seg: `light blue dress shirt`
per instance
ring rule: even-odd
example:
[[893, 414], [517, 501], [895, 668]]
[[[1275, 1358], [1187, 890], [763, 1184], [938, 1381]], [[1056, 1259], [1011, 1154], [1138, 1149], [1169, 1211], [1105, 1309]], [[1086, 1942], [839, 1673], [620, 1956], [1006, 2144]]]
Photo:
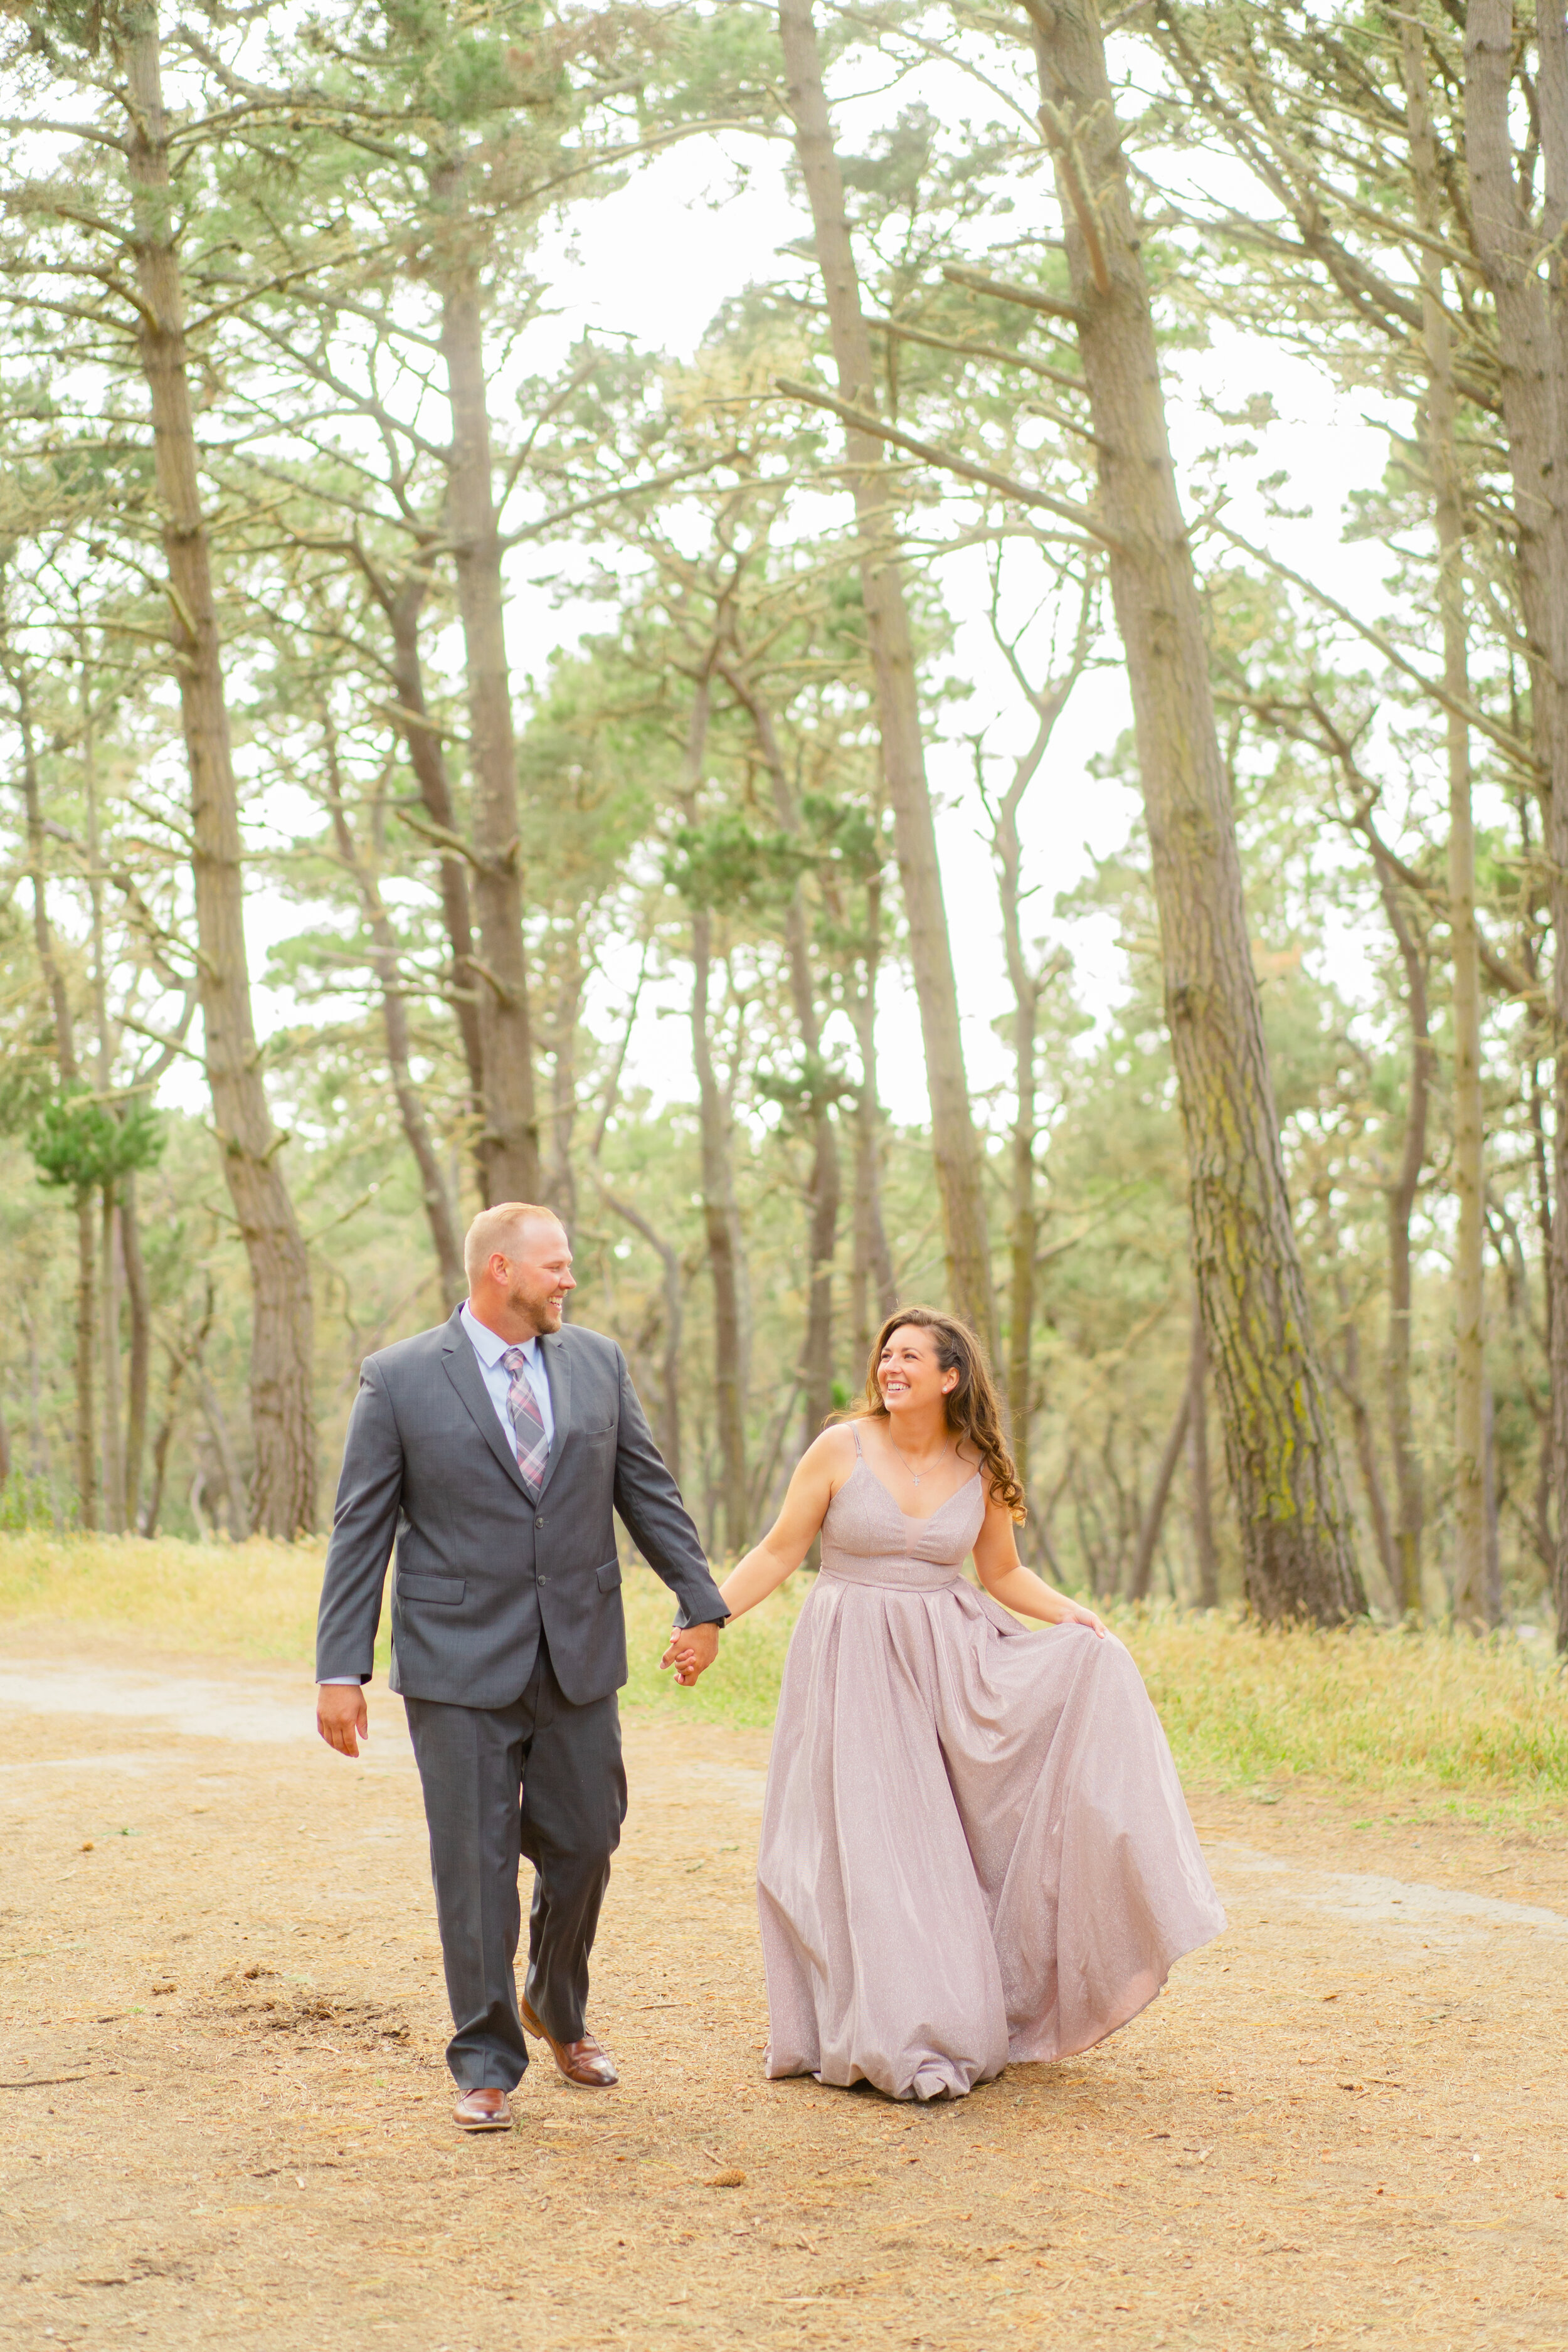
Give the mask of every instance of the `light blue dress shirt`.
[[[500, 1359], [511, 1344], [475, 1318], [466, 1301], [460, 1308], [459, 1319], [477, 1357], [485, 1385], [515, 1459], [517, 1434], [507, 1405], [511, 1377]], [[537, 1335], [523, 1344], [525, 1374], [537, 1404], [548, 1444], [553, 1444], [554, 1423], [548, 1379]], [[358, 1678], [332, 1677], [331, 1683], [348, 1683]]]
[[[466, 1301], [459, 1310], [459, 1320], [473, 1348], [497, 1416], [515, 1455], [515, 1429], [507, 1405], [511, 1378], [501, 1360], [511, 1344], [479, 1322]], [[525, 1374], [539, 1410], [547, 1443], [553, 1444], [554, 1423], [547, 1376], [537, 1335], [522, 1344]]]

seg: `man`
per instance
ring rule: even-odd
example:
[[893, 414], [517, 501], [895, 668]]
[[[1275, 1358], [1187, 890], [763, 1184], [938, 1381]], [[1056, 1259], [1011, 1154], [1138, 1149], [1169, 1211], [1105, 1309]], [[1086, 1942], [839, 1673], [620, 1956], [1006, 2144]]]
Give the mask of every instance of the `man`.
[[[402, 1694], [424, 1793], [447, 1986], [455, 2029], [447, 2057], [459, 2091], [455, 2119], [469, 2131], [510, 2127], [509, 2097], [529, 2063], [524, 2032], [547, 2041], [566, 2080], [584, 2088], [614, 2085], [616, 2068], [586, 2026], [588, 1959], [626, 1803], [616, 1692], [626, 1678], [626, 1633], [612, 1511], [617, 1509], [644, 1556], [677, 1595], [683, 1634], [678, 1678], [690, 1684], [713, 1658], [726, 1612], [677, 1487], [652, 1441], [618, 1346], [562, 1318], [574, 1282], [568, 1236], [551, 1211], [513, 1202], [481, 1212], [465, 1238], [469, 1297], [446, 1324], [367, 1358], [350, 1423], [319, 1612], [318, 1723], [322, 1738], [344, 1755], [358, 1755], [385, 1570], [396, 1534], [391, 1686]], [[534, 1865], [527, 1979], [520, 2011], [513, 1964], [520, 1935], [519, 1854]]]

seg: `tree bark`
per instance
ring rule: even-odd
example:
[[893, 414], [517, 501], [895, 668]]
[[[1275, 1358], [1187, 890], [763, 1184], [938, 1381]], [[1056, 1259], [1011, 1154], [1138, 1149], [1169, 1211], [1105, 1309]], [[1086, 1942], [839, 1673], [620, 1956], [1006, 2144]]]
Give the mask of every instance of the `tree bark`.
[[1192, 1517], [1196, 1561], [1198, 1607], [1206, 1610], [1218, 1608], [1220, 1600], [1217, 1549], [1215, 1536], [1208, 1440], [1208, 1349], [1201, 1295], [1194, 1282], [1193, 1293], [1193, 1331], [1189, 1370], [1191, 1394], [1188, 1428]]
[[1171, 1488], [1186, 1440], [1192, 1409], [1193, 1394], [1190, 1366], [1179, 1405], [1158, 1465], [1150, 1499], [1142, 1523], [1127, 1583], [1127, 1598], [1137, 1603], [1148, 1599], [1155, 1554]]
[[179, 1349], [169, 1349], [170, 1368], [163, 1416], [153, 1447], [153, 1481], [141, 1530], [149, 1540], [156, 1534], [165, 1489], [169, 1450], [177, 1423], [182, 1391], [187, 1371], [194, 1366], [199, 1372], [215, 1312], [216, 1292], [210, 1274], [206, 1281], [205, 1309], [200, 1322], [184, 1334]]
[[1052, 734], [1087, 658], [1093, 606], [1092, 575], [1085, 577], [1076, 646], [1067, 673], [1037, 690], [1029, 686], [1016, 646], [1005, 636], [998, 616], [999, 577], [994, 583], [992, 633], [1037, 719], [1033, 740], [1015, 762], [1013, 775], [993, 817], [991, 848], [996, 869], [1005, 961], [1013, 1000], [1015, 1112], [1011, 1157], [1011, 1270], [1006, 1392], [1012, 1452], [1020, 1482], [1027, 1494], [1033, 1406], [1032, 1350], [1038, 1223], [1036, 1189], [1037, 1124], [1037, 1031], [1041, 996], [1058, 968], [1055, 956], [1031, 966], [1022, 934], [1025, 892], [1020, 816], [1023, 800], [1045, 757]]
[[[925, 767], [910, 620], [897, 560], [893, 492], [880, 441], [850, 426], [847, 444], [861, 552], [860, 578], [879, 725], [882, 772], [892, 816], [931, 1097], [934, 1164], [942, 1212], [950, 1296], [953, 1310], [976, 1331], [994, 1361], [996, 1350], [983, 1160], [969, 1100], [954, 973]], [[840, 397], [851, 405], [876, 407], [876, 379], [825, 89], [811, 0], [780, 0], [779, 23], [796, 153], [810, 204]]]
[[710, 1025], [710, 1002], [712, 958], [712, 916], [706, 908], [692, 909], [692, 991], [690, 1021], [699, 1087], [703, 1223], [713, 1294], [714, 1372], [725, 1542], [731, 1554], [745, 1547], [748, 1529], [740, 1253], [731, 1154], [729, 1108], [714, 1066]]
[[605, 1204], [640, 1235], [659, 1259], [663, 1276], [664, 1336], [660, 1367], [659, 1449], [673, 1477], [679, 1485], [681, 1474], [681, 1424], [679, 1376], [683, 1334], [683, 1295], [679, 1255], [638, 1211], [612, 1190], [595, 1161], [590, 1161], [590, 1171]]
[[[103, 1182], [100, 1192], [98, 1284], [101, 1377], [100, 1467], [104, 1523], [109, 1532], [119, 1535], [127, 1529], [121, 1371], [121, 1316], [116, 1223], [116, 1186], [112, 1179]], [[99, 1098], [107, 1108], [111, 1100], [113, 1048], [109, 1011], [101, 880], [101, 856], [97, 778], [95, 719], [91, 670], [85, 642], [79, 636], [79, 665], [81, 767], [86, 814], [90, 961], [94, 1011], [96, 1077]]]
[[[74, 1023], [63, 971], [57, 954], [47, 905], [44, 824], [28, 687], [24, 672], [13, 672], [22, 751], [22, 770], [35, 945], [50, 1006], [57, 1066], [62, 1088], [74, 1085], [79, 1074], [75, 1047]], [[99, 1507], [98, 1457], [95, 1406], [95, 1241], [91, 1196], [79, 1192], [75, 1199], [77, 1253], [74, 1385], [74, 1450], [79, 1526], [87, 1529], [97, 1528]]]
[[101, 1455], [105, 1524], [109, 1532], [119, 1535], [127, 1532], [121, 1370], [121, 1322], [116, 1224], [116, 1188], [112, 1183], [102, 1186], [99, 1202], [99, 1270], [98, 1274], [99, 1338], [102, 1374]]
[[1101, 511], [1112, 541], [1109, 579], [1128, 667], [1161, 931], [1165, 1001], [1189, 1156], [1194, 1252], [1241, 1528], [1247, 1598], [1260, 1619], [1337, 1622], [1365, 1610], [1332, 1426], [1288, 1201], [1278, 1120], [1246, 922], [1238, 849], [1214, 715], [1201, 608], [1172, 464], [1152, 318], [1098, 17], [1091, 0], [1028, 0], [1047, 124], [1051, 126], [1082, 364], [1095, 432]]
[[[785, 913], [784, 932], [792, 1007], [801, 1041], [812, 1145], [812, 1161], [807, 1195], [807, 1312], [799, 1364], [803, 1398], [802, 1452], [822, 1430], [832, 1405], [833, 1352], [833, 1277], [842, 1186], [837, 1132], [821, 1050], [821, 1033], [804, 892], [797, 881]], [[761, 757], [769, 775], [775, 815], [781, 830], [797, 841], [805, 835], [801, 808], [779, 744], [771, 708], [748, 674], [738, 639], [734, 658], [721, 658], [721, 672], [751, 719]]]
[[[1373, 849], [1380, 898], [1404, 967], [1411, 1052], [1403, 1145], [1398, 1171], [1386, 1189], [1388, 1317], [1384, 1355], [1385, 1398], [1398, 1505], [1391, 1580], [1396, 1604], [1405, 1616], [1419, 1618], [1423, 1609], [1422, 1560], [1424, 1499], [1411, 1383], [1413, 1292], [1411, 1223], [1426, 1160], [1431, 1086], [1437, 1063], [1429, 1031], [1426, 959], [1400, 900], [1398, 876], [1369, 815], [1362, 828]], [[1472, 901], [1469, 937], [1473, 948], [1477, 939]]]
[[559, 945], [560, 975], [552, 1013], [548, 1049], [551, 1056], [549, 1163], [544, 1178], [544, 1199], [570, 1232], [574, 1232], [579, 1210], [574, 1147], [579, 1108], [577, 1052], [580, 1024], [587, 974], [582, 953], [580, 931], [574, 928]]
[[409, 1026], [396, 938], [382, 900], [375, 878], [361, 853], [344, 804], [335, 737], [330, 719], [324, 719], [324, 751], [328, 804], [339, 856], [353, 880], [371, 941], [373, 964], [379, 986], [390, 1079], [406, 1143], [417, 1171], [445, 1306], [447, 1310], [468, 1293], [462, 1246], [444, 1173], [417, 1087], [412, 1074]]
[[875, 876], [868, 879], [861, 983], [847, 990], [861, 1078], [856, 1094], [853, 1138], [853, 1230], [850, 1316], [855, 1360], [853, 1387], [858, 1390], [866, 1378], [873, 1333], [871, 1301], [876, 1298], [876, 1328], [899, 1305], [891, 1255], [882, 1212], [883, 1114], [879, 1099], [876, 1040], [877, 991], [880, 960], [880, 881]]
[[1495, 308], [1501, 405], [1513, 491], [1513, 541], [1531, 678], [1532, 735], [1544, 790], [1548, 899], [1554, 941], [1552, 984], [1555, 1066], [1553, 1090], [1551, 1373], [1556, 1557], [1553, 1580], [1559, 1649], [1568, 1655], [1568, 256], [1563, 250], [1568, 216], [1568, 37], [1562, 0], [1542, 0], [1537, 11], [1540, 87], [1528, 110], [1539, 129], [1544, 194], [1540, 217], [1532, 219], [1521, 194], [1509, 129], [1515, 81], [1515, 26], [1511, 0], [1468, 0], [1465, 45], [1466, 153], [1475, 249]]
[[1484, 1609], [1486, 1627], [1496, 1627], [1503, 1622], [1505, 1612], [1500, 1539], [1500, 1505], [1496, 1471], [1494, 1399], [1489, 1381], [1484, 1390], [1484, 1484], [1483, 1494], [1485, 1522], [1484, 1550], [1485, 1566]]
[[121, 1178], [119, 1190], [120, 1226], [124, 1264], [129, 1325], [125, 1462], [125, 1524], [132, 1531], [139, 1528], [140, 1498], [146, 1435], [150, 1381], [152, 1337], [149, 1287], [141, 1241], [136, 1176], [130, 1171]]
[[[744, 1326], [742, 1297], [742, 1248], [733, 1185], [731, 1111], [713, 1061], [710, 1003], [713, 957], [713, 917], [708, 906], [694, 903], [690, 908], [692, 973], [690, 1024], [699, 1095], [703, 1227], [712, 1291], [715, 1402], [721, 1467], [719, 1493], [726, 1549], [734, 1555], [745, 1548], [749, 1521], [745, 1432]], [[697, 677], [685, 755], [684, 798], [689, 823], [697, 822], [697, 798], [711, 711], [712, 677], [720, 648], [716, 641]]]
[[[1450, 330], [1443, 300], [1443, 269], [1436, 250], [1445, 224], [1436, 139], [1431, 117], [1423, 30], [1408, 16], [1401, 20], [1402, 52], [1417, 219], [1429, 240], [1420, 258], [1424, 342], [1428, 382], [1424, 426], [1438, 542], [1449, 802], [1447, 877], [1452, 961], [1454, 1193], [1459, 1209], [1454, 1267], [1455, 1313], [1454, 1607], [1457, 1619], [1478, 1629], [1488, 1621], [1487, 1550], [1484, 1328], [1484, 1146], [1481, 1080], [1480, 986], [1469, 730], [1461, 713], [1469, 701], [1464, 552], [1464, 509]], [[1402, 1524], [1401, 1583], [1404, 1608], [1420, 1610], [1419, 1563], [1405, 1560]], [[1408, 1233], [1405, 1229], [1405, 1314], [1408, 1322]], [[1407, 1329], [1403, 1358], [1407, 1384], [1409, 1351]]]
[[193, 865], [205, 1053], [222, 1166], [248, 1261], [254, 1299], [250, 1401], [257, 1470], [249, 1516], [256, 1529], [287, 1539], [315, 1526], [316, 1447], [313, 1394], [313, 1308], [308, 1256], [277, 1159], [280, 1144], [267, 1102], [253, 1023], [244, 930], [242, 848], [208, 535], [203, 511], [189, 383], [156, 6], [148, 4], [134, 21], [127, 52], [131, 126], [128, 143], [134, 195], [139, 356], [151, 403], [174, 650], [192, 795]]
[[1354, 1444], [1378, 1559], [1395, 1610], [1402, 1609], [1400, 1559], [1379, 1467], [1373, 1420], [1362, 1388], [1360, 1335], [1353, 1311], [1346, 1302], [1342, 1276], [1336, 1274], [1342, 1317], [1342, 1369], [1335, 1381], [1351, 1416]]
[[86, 1530], [96, 1530], [100, 1525], [100, 1457], [97, 1438], [96, 1387], [99, 1342], [97, 1308], [95, 1216], [93, 1196], [89, 1191], [79, 1191], [76, 1196], [77, 1265], [75, 1339], [75, 1442], [79, 1526]]
[[429, 584], [426, 574], [412, 571], [396, 589], [383, 593], [377, 585], [390, 628], [400, 720], [410, 763], [426, 814], [448, 844], [439, 851], [439, 877], [443, 919], [450, 954], [454, 1006], [468, 1080], [468, 1108], [475, 1130], [474, 1149], [481, 1201], [492, 1200], [488, 1172], [484, 1118], [485, 1088], [480, 1011], [482, 983], [473, 961], [473, 942], [468, 877], [440, 731], [428, 716], [419, 632]]
[[484, 356], [479, 260], [472, 247], [483, 232], [468, 218], [461, 165], [437, 175], [436, 200], [447, 208], [446, 247], [441, 258], [441, 339], [452, 425], [447, 509], [465, 648], [473, 811], [473, 899], [479, 938], [480, 1051], [485, 1089], [484, 1159], [489, 1201], [538, 1199], [540, 1163], [528, 982], [521, 922], [521, 846], [515, 750], [505, 633], [501, 535], [495, 502]]
[[231, 1540], [240, 1539], [246, 1529], [245, 1489], [226, 1415], [216, 1386], [203, 1366], [197, 1366], [197, 1386], [201, 1407], [216, 1454], [226, 1497], [226, 1531]]

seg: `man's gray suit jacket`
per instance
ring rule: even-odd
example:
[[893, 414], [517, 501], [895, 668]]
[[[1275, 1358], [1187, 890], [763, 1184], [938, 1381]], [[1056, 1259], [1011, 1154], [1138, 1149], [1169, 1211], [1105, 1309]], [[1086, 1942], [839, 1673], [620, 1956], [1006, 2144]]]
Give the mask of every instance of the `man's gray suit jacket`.
[[500, 1425], [472, 1347], [456, 1312], [447, 1323], [366, 1358], [348, 1432], [318, 1620], [317, 1679], [370, 1678], [387, 1561], [397, 1543], [392, 1612], [392, 1688], [420, 1699], [479, 1707], [506, 1707], [521, 1696], [533, 1671], [542, 1626], [557, 1683], [570, 1703], [587, 1704], [626, 1681], [626, 1630], [612, 1511], [617, 1511], [645, 1558], [678, 1597], [681, 1623], [722, 1620], [726, 1612], [675, 1482], [655, 1446], [618, 1345], [576, 1325], [540, 1340], [553, 1408], [554, 1434], [538, 1503], [531, 1498]]

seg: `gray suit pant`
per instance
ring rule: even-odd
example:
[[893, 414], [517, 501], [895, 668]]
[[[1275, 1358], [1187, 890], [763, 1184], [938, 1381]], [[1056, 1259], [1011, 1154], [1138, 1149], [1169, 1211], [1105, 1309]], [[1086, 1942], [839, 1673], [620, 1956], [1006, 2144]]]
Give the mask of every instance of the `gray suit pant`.
[[526, 1994], [536, 2017], [557, 2041], [575, 2041], [584, 2032], [589, 1958], [627, 1801], [616, 1695], [574, 1706], [559, 1691], [542, 1634], [535, 1670], [521, 1698], [501, 1708], [475, 1708], [406, 1697], [405, 1711], [424, 1793], [447, 1988], [455, 2030], [446, 2055], [459, 2089], [514, 2088], [529, 2064], [513, 1971], [521, 1928], [519, 1859], [526, 1855], [534, 1872]]

